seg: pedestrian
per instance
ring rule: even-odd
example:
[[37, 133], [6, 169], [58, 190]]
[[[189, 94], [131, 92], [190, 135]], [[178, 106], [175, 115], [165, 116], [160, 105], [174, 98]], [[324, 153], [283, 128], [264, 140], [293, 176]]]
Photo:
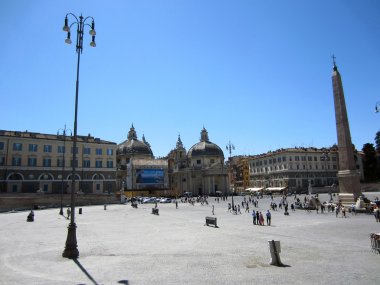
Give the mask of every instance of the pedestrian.
[[374, 217], [375, 215], [376, 222], [380, 222], [380, 212], [379, 208], [378, 208], [374, 210]]
[[260, 215], [259, 211], [256, 211], [256, 225], [259, 225], [260, 223]]
[[264, 226], [264, 218], [262, 212], [260, 212], [259, 215], [260, 225], [263, 226]]
[[246, 208], [245, 212], [248, 212], [249, 214], [249, 205], [250, 204], [246, 203]]
[[252, 211], [253, 225], [256, 225], [256, 214], [255, 210]]
[[335, 212], [336, 216], [337, 219], [339, 212], [339, 206], [336, 206]]
[[212, 215], [214, 215], [214, 205], [212, 205]]
[[241, 214], [240, 205], [238, 205], [238, 213]]
[[71, 211], [70, 208], [67, 208], [67, 220], [71, 219], [70, 218]]
[[178, 201], [177, 200], [175, 201], [176, 209], [178, 209]]
[[267, 221], [267, 225], [270, 226], [271, 224], [271, 214], [269, 210], [267, 210], [266, 217]]

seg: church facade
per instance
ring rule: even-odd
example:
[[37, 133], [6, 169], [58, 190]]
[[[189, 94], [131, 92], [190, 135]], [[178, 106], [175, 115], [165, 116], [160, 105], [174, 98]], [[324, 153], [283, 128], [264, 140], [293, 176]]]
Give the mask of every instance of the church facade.
[[201, 137], [199, 142], [194, 144], [187, 153], [179, 136], [176, 144], [176, 148], [171, 151], [168, 156], [169, 180], [169, 184], [173, 194], [179, 197], [185, 193], [190, 193], [195, 196], [212, 195], [228, 195], [228, 170], [224, 162], [224, 154], [220, 147], [209, 140], [207, 129], [203, 128], [201, 132]]
[[201, 137], [199, 142], [194, 144], [187, 152], [179, 136], [178, 138], [175, 149], [171, 150], [167, 157], [160, 159], [155, 159], [150, 146], [143, 135], [142, 141], [138, 139], [136, 131], [133, 124], [128, 134], [127, 140], [118, 145], [116, 152], [117, 176], [119, 189], [123, 189], [126, 196], [170, 196], [175, 197], [183, 195], [187, 192], [191, 192], [193, 196], [204, 195], [227, 194], [228, 182], [228, 176], [227, 169], [224, 163], [224, 155], [220, 147], [213, 143], [209, 140], [207, 131], [204, 127], [201, 132]]

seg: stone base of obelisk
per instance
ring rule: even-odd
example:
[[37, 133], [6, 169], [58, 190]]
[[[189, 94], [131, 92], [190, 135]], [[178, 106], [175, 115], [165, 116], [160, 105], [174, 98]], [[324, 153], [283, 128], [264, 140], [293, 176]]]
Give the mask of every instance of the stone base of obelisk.
[[350, 206], [354, 204], [355, 205], [357, 200], [361, 194], [360, 176], [357, 170], [339, 170], [337, 176], [338, 176], [339, 184], [339, 200], [343, 206]]
[[349, 207], [356, 204], [356, 200], [354, 196], [354, 194], [350, 193], [339, 193], [339, 200], [342, 206]]

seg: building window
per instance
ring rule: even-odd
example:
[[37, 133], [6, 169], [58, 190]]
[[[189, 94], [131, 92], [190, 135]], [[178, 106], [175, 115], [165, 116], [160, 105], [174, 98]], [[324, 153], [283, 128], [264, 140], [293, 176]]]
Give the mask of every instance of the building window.
[[[75, 153], [78, 154], [78, 147], [75, 148]], [[72, 154], [74, 149], [72, 146], [71, 148], [71, 152]]]
[[45, 153], [49, 153], [52, 152], [52, 145], [44, 145], [44, 151]]
[[[78, 167], [78, 160], [75, 160], [75, 167]], [[73, 160], [70, 161], [70, 166], [73, 167]]]
[[65, 162], [64, 159], [59, 159], [58, 157], [57, 162], [57, 167], [64, 167], [65, 166]]
[[306, 156], [302, 156], [301, 159], [302, 161], [306, 161]]
[[16, 151], [22, 151], [22, 143], [14, 143], [13, 146], [13, 150]]
[[95, 165], [96, 168], [102, 168], [102, 161], [100, 160], [96, 160]]
[[312, 161], [312, 157], [310, 156], [308, 156], [308, 161]]
[[337, 160], [336, 156], [333, 156], [332, 159], [332, 161], [337, 161]]
[[286, 156], [283, 156], [282, 159], [283, 162], [286, 162]]
[[43, 161], [43, 167], [51, 167], [51, 159], [49, 158], [44, 158]]
[[201, 164], [201, 160], [198, 160], [196, 161], [199, 166]]
[[0, 166], [4, 166], [5, 162], [5, 158], [2, 156], [0, 156]]
[[83, 150], [83, 154], [88, 155], [92, 154], [91, 153], [91, 149], [88, 147], [84, 147]]
[[88, 168], [90, 168], [90, 160], [83, 160], [83, 167]]
[[4, 142], [0, 142], [0, 150], [3, 150], [4, 148]]
[[29, 144], [29, 152], [37, 152], [38, 147], [37, 144]]
[[109, 161], [107, 161], [107, 168], [113, 168], [113, 161], [111, 160]]
[[28, 159], [28, 166], [33, 167], [37, 166], [37, 158], [31, 157], [29, 158]]
[[65, 147], [63, 146], [58, 146], [57, 152], [60, 153], [65, 153]]
[[289, 156], [289, 161], [292, 161], [292, 156]]
[[[337, 169], [337, 165], [333, 165], [333, 169], [336, 170]], [[357, 168], [359, 168], [358, 166]]]
[[107, 155], [111, 156], [112, 154], [113, 156], [113, 149], [107, 149]]
[[299, 156], [295, 156], [295, 161], [299, 161]]
[[21, 157], [12, 157], [12, 166], [21, 166]]
[[101, 148], [97, 148], [96, 151], [96, 155], [102, 155], [102, 149]]

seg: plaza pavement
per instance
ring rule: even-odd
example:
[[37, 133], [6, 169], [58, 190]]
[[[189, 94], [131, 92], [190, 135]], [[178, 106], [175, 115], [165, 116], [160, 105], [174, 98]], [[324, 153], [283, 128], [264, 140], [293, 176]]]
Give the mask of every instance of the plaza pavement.
[[[192, 205], [179, 203], [179, 209], [175, 209], [175, 204], [159, 204], [159, 216], [151, 214], [152, 204], [139, 205], [137, 210], [128, 205], [108, 205], [107, 210], [100, 206], [83, 207], [83, 215], [76, 214], [78, 248], [80, 255], [78, 261], [62, 258], [67, 232], [68, 220], [58, 214], [59, 209], [36, 210], [34, 222], [26, 222], [28, 212], [6, 213], [0, 214], [0, 284], [196, 284], [376, 284], [380, 284], [380, 255], [371, 252], [369, 234], [373, 232], [380, 232], [380, 223], [376, 223], [373, 215], [361, 214], [344, 218], [336, 218], [334, 213], [320, 213], [297, 210], [286, 217], [281, 210], [272, 213], [272, 226], [253, 226], [251, 215], [242, 211], [242, 215], [233, 215], [227, 212], [227, 203], [231, 201], [217, 203], [210, 197], [208, 206], [199, 204]], [[281, 241], [281, 260], [287, 267], [269, 266], [270, 256], [268, 248], [268, 239]], [[219, 228], [204, 226], [206, 216], [210, 216], [213, 204]], [[259, 199], [259, 210], [265, 212], [269, 207], [270, 198]], [[235, 202], [241, 203], [243, 197], [235, 197]], [[275, 202], [279, 202], [280, 198], [274, 198]], [[328, 198], [321, 196], [322, 201]]]

